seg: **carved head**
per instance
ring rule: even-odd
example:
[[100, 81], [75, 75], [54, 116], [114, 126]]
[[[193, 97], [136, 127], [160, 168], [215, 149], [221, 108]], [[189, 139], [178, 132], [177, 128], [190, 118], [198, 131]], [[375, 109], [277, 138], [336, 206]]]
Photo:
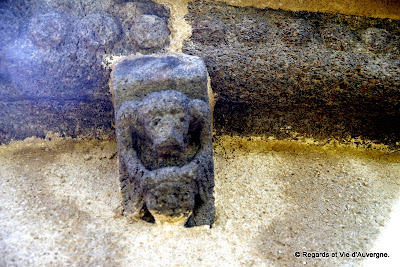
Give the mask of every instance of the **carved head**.
[[142, 100], [138, 110], [138, 117], [143, 126], [145, 135], [151, 140], [152, 150], [157, 151], [160, 156], [172, 156], [179, 155], [185, 148], [185, 139], [188, 133], [190, 121], [190, 109], [189, 105], [190, 99], [180, 92], [174, 91], [163, 91], [150, 94]]
[[145, 198], [146, 206], [157, 222], [169, 221], [171, 223], [176, 223], [183, 224], [192, 213], [195, 203], [195, 198], [193, 190], [193, 185], [189, 185], [184, 183], [170, 183], [160, 183], [153, 188], [147, 191]]

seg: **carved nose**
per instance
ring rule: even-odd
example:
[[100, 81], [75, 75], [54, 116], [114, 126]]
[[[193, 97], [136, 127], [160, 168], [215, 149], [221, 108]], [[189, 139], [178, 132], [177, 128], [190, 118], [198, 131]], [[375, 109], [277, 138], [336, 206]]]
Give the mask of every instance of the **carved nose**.
[[160, 135], [153, 143], [153, 149], [157, 150], [158, 151], [162, 154], [166, 154], [171, 153], [174, 151], [178, 151], [180, 152], [184, 150], [184, 145], [185, 147], [183, 133], [176, 128], [175, 127], [167, 126], [168, 127], [163, 127], [162, 131], [160, 131]]

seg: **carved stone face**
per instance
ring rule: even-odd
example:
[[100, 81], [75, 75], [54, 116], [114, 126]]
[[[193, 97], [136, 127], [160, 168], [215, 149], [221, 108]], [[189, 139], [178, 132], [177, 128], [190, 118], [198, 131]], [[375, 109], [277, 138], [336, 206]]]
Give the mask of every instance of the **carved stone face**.
[[176, 107], [170, 110], [162, 112], [159, 110], [154, 110], [154, 112], [150, 112], [149, 116], [145, 116], [144, 125], [146, 135], [152, 140], [152, 148], [159, 153], [160, 156], [165, 156], [179, 154], [184, 150], [185, 146], [184, 141], [188, 132], [190, 119], [185, 109], [181, 107]]
[[185, 139], [188, 133], [190, 121], [190, 111], [188, 105], [188, 99], [179, 95], [168, 95], [160, 93], [157, 102], [149, 99], [144, 102], [145, 104], [140, 110], [141, 112], [140, 117], [143, 124], [145, 135], [151, 140], [151, 149], [157, 152], [160, 157], [169, 157], [177, 156], [183, 152], [185, 148]]

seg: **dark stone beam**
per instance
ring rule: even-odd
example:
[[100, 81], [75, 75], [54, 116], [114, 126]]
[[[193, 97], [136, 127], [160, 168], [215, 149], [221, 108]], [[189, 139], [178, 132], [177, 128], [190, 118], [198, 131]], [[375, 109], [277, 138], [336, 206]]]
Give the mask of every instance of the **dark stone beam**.
[[400, 21], [330, 14], [233, 7], [225, 4], [202, 1], [189, 2], [189, 13], [186, 18], [192, 26], [193, 35], [184, 42], [183, 52], [203, 58], [210, 74], [213, 91], [218, 95], [214, 114], [215, 124], [214, 128], [219, 132], [228, 133], [286, 136], [287, 127], [303, 135], [319, 138], [359, 136], [381, 142], [392, 143], [398, 142], [400, 137]]
[[21, 140], [28, 137], [34, 136], [43, 138], [49, 132], [62, 134], [60, 135], [72, 137], [85, 136], [89, 138], [101, 138], [114, 136], [113, 123], [114, 114], [113, 113], [112, 104], [110, 100], [102, 101], [77, 101], [69, 100], [65, 101], [47, 100], [23, 100], [25, 101], [0, 102], [0, 144], [9, 142], [9, 140]]

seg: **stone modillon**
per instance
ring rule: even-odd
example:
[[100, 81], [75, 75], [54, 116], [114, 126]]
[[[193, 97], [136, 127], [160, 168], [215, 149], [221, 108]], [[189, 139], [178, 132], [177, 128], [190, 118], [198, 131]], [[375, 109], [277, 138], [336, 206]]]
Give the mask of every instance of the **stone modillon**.
[[[206, 84], [199, 74], [188, 71], [195, 65], [205, 75], [204, 65], [198, 57], [179, 56], [156, 57], [149, 56], [126, 60], [116, 65], [113, 75], [113, 86], [116, 108], [116, 131], [118, 147], [120, 176], [123, 212], [127, 216], [160, 223], [180, 224], [189, 227], [201, 225], [212, 225], [215, 217], [213, 190], [214, 185], [210, 110], [208, 101]], [[179, 89], [187, 90], [186, 83], [192, 83], [197, 80], [201, 84], [197, 87], [202, 91], [203, 99], [190, 98]], [[142, 86], [146, 82], [147, 95], [138, 98], [132, 91], [139, 90]], [[164, 86], [174, 90], [162, 90]], [[153, 65], [151, 72], [146, 68]]]

